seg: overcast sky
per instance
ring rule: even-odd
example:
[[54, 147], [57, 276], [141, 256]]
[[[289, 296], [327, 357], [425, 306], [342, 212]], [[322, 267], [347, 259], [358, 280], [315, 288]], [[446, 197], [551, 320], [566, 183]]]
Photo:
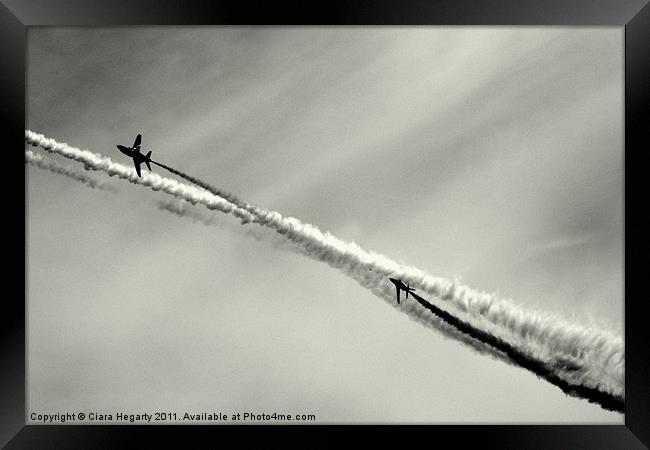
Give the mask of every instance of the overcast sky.
[[[622, 211], [623, 189], [623, 28], [438, 27], [219, 27], [63, 28], [31, 27], [28, 31], [28, 129], [130, 165], [114, 145], [130, 145], [138, 132], [153, 158], [263, 206], [308, 223], [437, 276], [456, 277], [471, 287], [493, 292], [534, 309], [558, 313], [575, 322], [623, 333]], [[316, 414], [318, 422], [539, 423], [622, 423], [624, 417], [565, 394], [531, 373], [477, 353], [407, 318], [343, 275], [325, 265], [240, 233], [234, 219], [223, 217], [221, 226], [205, 226], [156, 208], [166, 195], [118, 180], [109, 180], [120, 192], [96, 191], [65, 177], [27, 167], [28, 408], [30, 412], [93, 411], [100, 412], [207, 411]]]

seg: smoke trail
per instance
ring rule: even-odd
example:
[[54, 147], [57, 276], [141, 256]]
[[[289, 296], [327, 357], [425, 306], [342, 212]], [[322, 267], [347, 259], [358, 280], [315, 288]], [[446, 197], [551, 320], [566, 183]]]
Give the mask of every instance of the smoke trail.
[[33, 152], [30, 150], [25, 150], [25, 162], [38, 168], [62, 175], [85, 184], [90, 187], [116, 193], [117, 189], [113, 186], [107, 184], [100, 179], [89, 175], [73, 167], [60, 165], [56, 162], [48, 159], [41, 155]]
[[177, 216], [191, 219], [193, 222], [203, 224], [207, 226], [214, 226], [227, 229], [232, 232], [261, 241], [269, 242], [275, 248], [297, 252], [301, 250], [293, 243], [276, 235], [266, 233], [264, 228], [258, 228], [242, 227], [215, 214], [210, 215], [196, 209], [190, 204], [184, 200], [166, 201], [160, 200], [157, 204], [158, 209], [164, 211], [169, 212]]
[[[285, 218], [278, 213], [249, 206], [241, 208], [222, 198], [183, 184], [148, 173], [139, 179], [133, 170], [90, 152], [71, 147], [26, 130], [26, 141], [117, 176], [166, 192], [195, 204], [200, 203], [209, 208], [234, 215], [273, 229], [298, 245], [305, 254], [342, 271], [378, 296], [393, 305], [394, 291], [387, 281], [389, 274], [429, 293], [434, 301], [441, 302], [453, 309], [456, 319], [509, 344], [531, 361], [537, 361], [552, 372], [552, 376], [575, 387], [571, 395], [584, 396], [580, 392], [599, 392], [615, 400], [624, 398], [624, 356], [622, 338], [606, 332], [570, 324], [559, 318], [536, 312], [531, 312], [488, 294], [476, 291], [441, 278], [433, 277], [414, 267], [402, 266], [382, 255], [365, 251], [354, 243], [343, 241], [295, 218]], [[437, 316], [433, 319], [430, 312], [407, 302], [394, 306], [420, 321], [468, 344], [477, 350], [490, 353], [497, 358], [503, 357], [503, 352], [493, 351], [493, 345], [460, 331]]]
[[566, 394], [587, 399], [589, 401], [600, 405], [605, 409], [620, 412], [624, 412], [624, 400], [622, 396], [613, 396], [594, 389], [569, 383], [555, 374], [556, 367], [546, 365], [540, 361], [531, 358], [510, 344], [491, 334], [478, 329], [430, 303], [415, 293], [410, 294], [424, 307], [453, 327], [482, 342], [486, 343], [505, 354], [518, 365], [531, 371], [537, 375], [562, 389]]
[[81, 150], [63, 143], [59, 143], [42, 135], [26, 130], [25, 137], [27, 143], [40, 146], [46, 151], [58, 154], [81, 163], [88, 167], [106, 172], [110, 176], [114, 176], [125, 179], [134, 184], [141, 184], [150, 188], [155, 191], [162, 191], [177, 198], [185, 200], [193, 204], [201, 203], [210, 209], [233, 215], [244, 222], [251, 222], [254, 218], [248, 213], [222, 198], [205, 191], [150, 172], [143, 172], [142, 177], [138, 177], [133, 167], [128, 167], [121, 164], [112, 162], [110, 158], [85, 150]]
[[[177, 175], [217, 196], [228, 200], [229, 202], [246, 211], [254, 213], [258, 212], [259, 208], [245, 201], [240, 199], [234, 194], [215, 187], [199, 179], [172, 168], [161, 163], [151, 160], [152, 163], [165, 169], [172, 173]], [[244, 224], [248, 222], [243, 221]]]

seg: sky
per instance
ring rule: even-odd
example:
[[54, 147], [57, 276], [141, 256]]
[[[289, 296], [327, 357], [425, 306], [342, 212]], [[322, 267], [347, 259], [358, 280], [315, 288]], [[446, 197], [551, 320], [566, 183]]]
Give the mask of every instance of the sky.
[[[31, 27], [28, 31], [27, 78], [27, 128], [55, 139], [130, 164], [114, 145], [130, 145], [141, 132], [143, 150], [157, 160], [264, 207], [304, 221], [369, 250], [536, 310], [558, 314], [571, 321], [623, 334], [623, 28], [572, 27], [203, 27], [69, 28]], [[483, 355], [406, 317], [336, 270], [281, 247], [270, 231], [255, 240], [233, 219], [196, 207], [216, 221], [208, 226], [157, 208], [166, 195], [118, 180], [101, 178], [118, 191], [94, 190], [76, 181], [26, 165], [27, 238], [28, 412], [78, 411], [148, 413], [152, 411], [315, 414], [320, 423], [623, 423], [623, 416], [567, 395], [529, 372]]]

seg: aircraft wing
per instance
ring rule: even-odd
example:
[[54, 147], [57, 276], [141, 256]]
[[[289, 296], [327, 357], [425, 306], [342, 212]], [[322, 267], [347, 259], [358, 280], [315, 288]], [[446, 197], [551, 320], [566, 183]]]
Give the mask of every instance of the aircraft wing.
[[141, 177], [141, 172], [140, 163], [136, 162], [135, 158], [134, 161], [134, 163], [136, 171], [138, 176]]
[[400, 294], [400, 290], [398, 286], [396, 284], [395, 289], [396, 287], [396, 296], [398, 304], [400, 303], [400, 298], [399, 300]]
[[134, 142], [133, 146], [134, 148], [140, 146], [141, 142], [141, 134], [138, 134]]

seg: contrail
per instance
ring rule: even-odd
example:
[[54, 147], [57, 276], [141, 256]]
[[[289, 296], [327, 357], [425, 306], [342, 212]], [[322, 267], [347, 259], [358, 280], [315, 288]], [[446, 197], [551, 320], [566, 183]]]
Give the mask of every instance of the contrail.
[[30, 150], [25, 150], [25, 159], [26, 163], [44, 170], [59, 174], [80, 182], [92, 188], [104, 190], [111, 192], [117, 192], [117, 189], [113, 186], [107, 184], [100, 179], [89, 175], [75, 167], [61, 165], [54, 161], [47, 158], [42, 155], [35, 153]]
[[580, 385], [576, 385], [569, 383], [555, 374], [555, 367], [547, 365], [526, 355], [514, 346], [491, 334], [478, 329], [430, 303], [415, 293], [410, 294], [424, 307], [449, 324], [468, 335], [489, 345], [502, 352], [518, 365], [531, 371], [542, 378], [557, 386], [569, 395], [584, 398], [593, 403], [599, 404], [605, 409], [620, 412], [624, 412], [624, 398], [617, 396], [613, 396], [597, 390]]
[[498, 358], [503, 358], [503, 351], [493, 351], [494, 345], [460, 330], [432, 313], [431, 309], [424, 310], [412, 302], [394, 305], [394, 290], [387, 280], [388, 276], [399, 278], [431, 296], [431, 302], [439, 302], [454, 311], [453, 317], [506, 343], [530, 360], [537, 361], [551, 371], [552, 376], [576, 388], [570, 395], [589, 398], [586, 393], [600, 393], [611, 398], [614, 403], [622, 403], [624, 396], [624, 354], [622, 338], [607, 332], [571, 324], [559, 318], [537, 312], [528, 311], [509, 302], [445, 279], [431, 276], [417, 268], [401, 265], [380, 254], [364, 251], [356, 243], [342, 241], [329, 233], [324, 233], [314, 226], [292, 218], [246, 204], [242, 208], [217, 195], [157, 175], [145, 172], [140, 180], [133, 170], [100, 155], [59, 143], [42, 135], [26, 130], [26, 141], [108, 173], [170, 194], [194, 204], [199, 203], [211, 209], [231, 214], [243, 221], [251, 221], [270, 228], [299, 245], [303, 253], [342, 271], [375, 294], [418, 320], [470, 345], [476, 350], [487, 352]]
[[198, 186], [217, 196], [225, 199], [240, 208], [247, 211], [252, 210], [254, 211], [258, 208], [240, 199], [234, 194], [215, 187], [201, 180], [158, 162], [151, 160], [152, 163], [165, 169], [172, 173], [177, 175]]
[[254, 217], [226, 200], [203, 190], [150, 172], [144, 172], [141, 178], [136, 174], [134, 168], [113, 162], [108, 157], [104, 157], [100, 154], [72, 147], [64, 143], [59, 143], [42, 135], [26, 130], [25, 135], [26, 142], [34, 146], [38, 145], [45, 150], [82, 163], [87, 167], [106, 172], [110, 176], [114, 176], [125, 179], [134, 184], [141, 184], [150, 188], [155, 191], [161, 191], [194, 204], [200, 203], [212, 210], [218, 210], [224, 213], [231, 214], [244, 222], [251, 222]]
[[215, 226], [221, 228], [227, 229], [232, 232], [261, 241], [269, 242], [275, 248], [296, 252], [300, 252], [299, 248], [291, 242], [275, 234], [267, 234], [272, 232], [268, 229], [266, 233], [264, 228], [241, 227], [223, 216], [209, 213], [198, 210], [192, 205], [184, 200], [164, 201], [160, 200], [157, 204], [158, 210], [169, 212], [177, 216], [191, 219], [195, 223], [200, 223], [209, 226]]

